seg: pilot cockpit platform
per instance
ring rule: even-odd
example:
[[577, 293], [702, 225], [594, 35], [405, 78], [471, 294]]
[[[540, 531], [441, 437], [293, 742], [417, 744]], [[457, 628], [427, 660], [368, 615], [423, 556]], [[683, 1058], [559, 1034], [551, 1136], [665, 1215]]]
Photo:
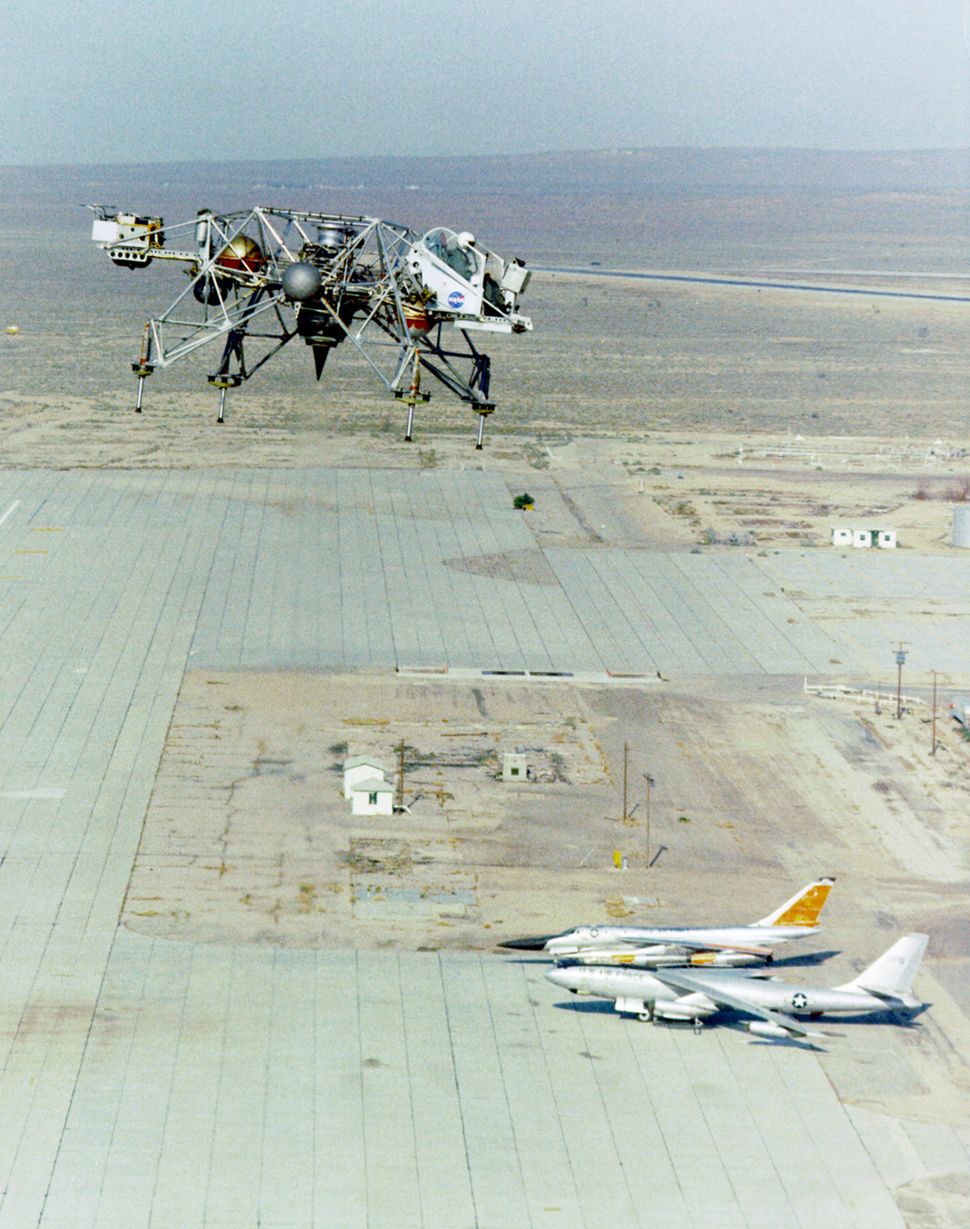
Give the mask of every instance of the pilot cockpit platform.
[[532, 329], [531, 320], [517, 312], [518, 297], [525, 289], [532, 274], [517, 257], [507, 261], [478, 244], [470, 232], [457, 233], [437, 226], [412, 245], [408, 259], [411, 271], [434, 296], [428, 306], [436, 316], [453, 316], [458, 327], [501, 332], [522, 332]]

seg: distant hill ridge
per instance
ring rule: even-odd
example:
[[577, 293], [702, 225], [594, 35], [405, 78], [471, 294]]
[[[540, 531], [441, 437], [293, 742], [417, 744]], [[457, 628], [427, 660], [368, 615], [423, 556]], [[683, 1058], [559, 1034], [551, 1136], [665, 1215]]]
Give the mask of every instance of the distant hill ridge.
[[527, 154], [444, 157], [381, 156], [235, 162], [193, 161], [147, 164], [0, 168], [0, 187], [38, 188], [108, 175], [113, 181], [158, 182], [170, 189], [208, 179], [217, 187], [265, 185], [267, 189], [412, 189], [438, 193], [460, 192], [545, 193], [568, 192], [643, 193], [698, 189], [735, 190], [745, 192], [804, 190], [846, 192], [878, 191], [912, 192], [970, 188], [970, 149], [952, 150], [850, 151], [742, 148], [633, 148]]

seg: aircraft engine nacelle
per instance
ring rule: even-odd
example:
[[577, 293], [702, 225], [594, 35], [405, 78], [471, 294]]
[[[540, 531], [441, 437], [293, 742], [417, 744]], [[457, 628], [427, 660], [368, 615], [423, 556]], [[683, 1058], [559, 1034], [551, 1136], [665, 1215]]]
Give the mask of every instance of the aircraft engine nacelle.
[[751, 954], [737, 952], [725, 951], [713, 953], [699, 953], [691, 957], [689, 962], [692, 966], [733, 968], [753, 966], [762, 963], [762, 958]]
[[789, 1039], [793, 1036], [788, 1030], [781, 1026], [770, 1021], [750, 1021], [747, 1026], [749, 1032], [757, 1036], [761, 1036], [776, 1039]]
[[699, 1020], [711, 1013], [709, 1007], [687, 1003], [657, 1001], [654, 1006], [653, 1013], [656, 1019], [679, 1022], [691, 1022]]

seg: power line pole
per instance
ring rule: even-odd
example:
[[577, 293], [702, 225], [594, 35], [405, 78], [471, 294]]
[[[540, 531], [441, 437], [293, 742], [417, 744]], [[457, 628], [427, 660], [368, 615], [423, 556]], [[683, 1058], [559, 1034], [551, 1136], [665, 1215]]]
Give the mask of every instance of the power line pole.
[[405, 743], [403, 737], [398, 747], [397, 797], [395, 804], [395, 809], [399, 812], [403, 812], [404, 808], [404, 759]]
[[649, 870], [651, 863], [650, 859], [651, 841], [651, 795], [652, 787], [655, 782], [654, 778], [648, 774], [643, 774], [646, 791], [646, 807], [645, 811], [646, 833], [646, 866]]
[[902, 668], [905, 663], [907, 654], [904, 644], [905, 642], [900, 641], [897, 648], [895, 658], [897, 666], [897, 694], [896, 717], [897, 720], [901, 719], [902, 711], [901, 688], [901, 682]]
[[936, 732], [937, 712], [937, 687], [938, 671], [932, 670], [933, 682], [933, 693], [932, 710], [931, 733], [931, 755], [935, 756], [937, 748]]

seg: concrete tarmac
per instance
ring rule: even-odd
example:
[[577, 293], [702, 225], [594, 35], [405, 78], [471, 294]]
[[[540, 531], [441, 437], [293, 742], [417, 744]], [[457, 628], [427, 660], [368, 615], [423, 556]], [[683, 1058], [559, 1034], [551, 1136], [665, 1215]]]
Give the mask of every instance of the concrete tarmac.
[[[839, 644], [774, 589], [761, 600], [751, 573], [695, 558], [678, 573], [668, 560], [603, 559], [627, 587], [622, 601], [584, 557], [552, 553], [553, 584], [488, 576], [457, 565], [535, 547], [502, 482], [488, 473], [198, 471], [182, 472], [7, 472], [0, 495], [0, 623], [4, 647], [0, 693], [0, 1229], [148, 1229], [342, 1226], [506, 1229], [656, 1225], [883, 1227], [940, 1224], [970, 1170], [967, 1120], [912, 1123], [881, 1109], [843, 1106], [813, 1050], [757, 1043], [731, 1027], [694, 1035], [620, 1020], [599, 1004], [561, 1000], [534, 962], [470, 953], [329, 952], [150, 940], [118, 924], [178, 687], [189, 666], [353, 667], [446, 664], [476, 668], [684, 670], [723, 627], [726, 669], [819, 670], [833, 656], [861, 668], [867, 654]], [[909, 1035], [878, 1024], [856, 1043], [876, 1085]]]

